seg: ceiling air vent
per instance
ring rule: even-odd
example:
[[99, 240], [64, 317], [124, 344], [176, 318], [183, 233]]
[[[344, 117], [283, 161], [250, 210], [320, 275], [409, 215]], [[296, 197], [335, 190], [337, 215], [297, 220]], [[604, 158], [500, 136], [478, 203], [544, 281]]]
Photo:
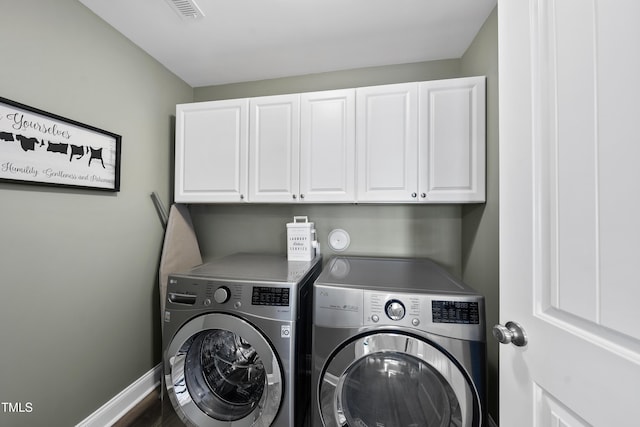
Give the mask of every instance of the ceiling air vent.
[[167, 2], [178, 15], [184, 19], [189, 20], [193, 20], [203, 18], [204, 14], [194, 0], [166, 0]]

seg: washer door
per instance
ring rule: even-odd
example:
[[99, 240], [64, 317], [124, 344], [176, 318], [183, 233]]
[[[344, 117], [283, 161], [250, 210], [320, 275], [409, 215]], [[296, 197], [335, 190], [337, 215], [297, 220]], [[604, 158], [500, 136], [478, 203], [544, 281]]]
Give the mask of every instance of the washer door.
[[388, 427], [472, 427], [480, 426], [478, 397], [468, 377], [450, 357], [435, 345], [417, 337], [398, 333], [375, 333], [355, 338], [339, 349], [328, 359], [320, 381], [318, 392], [321, 418], [325, 427], [358, 427], [365, 426]]
[[282, 369], [274, 350], [265, 337], [252, 325], [243, 319], [228, 314], [210, 313], [191, 320], [178, 331], [168, 348], [167, 355], [170, 362], [170, 372], [165, 373], [168, 394], [179, 416], [189, 425], [200, 427], [208, 426], [243, 427], [256, 426], [269, 427], [277, 414], [283, 397]]

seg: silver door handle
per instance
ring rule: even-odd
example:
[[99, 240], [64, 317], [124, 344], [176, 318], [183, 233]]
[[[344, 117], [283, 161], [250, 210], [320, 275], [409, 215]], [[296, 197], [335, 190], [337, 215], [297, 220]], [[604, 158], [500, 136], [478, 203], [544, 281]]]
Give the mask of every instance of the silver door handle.
[[521, 347], [526, 345], [528, 341], [526, 333], [523, 328], [516, 322], [508, 321], [505, 326], [498, 324], [493, 327], [492, 331], [493, 335], [499, 342], [503, 344], [507, 344], [511, 343], [517, 346]]

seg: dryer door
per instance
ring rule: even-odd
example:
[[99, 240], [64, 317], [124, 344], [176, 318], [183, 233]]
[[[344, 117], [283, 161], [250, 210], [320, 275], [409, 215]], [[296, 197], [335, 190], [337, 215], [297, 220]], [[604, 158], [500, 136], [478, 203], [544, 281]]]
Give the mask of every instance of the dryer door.
[[242, 319], [228, 314], [211, 313], [193, 319], [184, 325], [175, 336], [169, 346], [167, 355], [170, 361], [170, 372], [165, 372], [168, 394], [178, 414], [187, 425], [197, 426], [226, 427], [270, 426], [278, 411], [283, 397], [282, 368], [274, 350], [266, 339], [254, 326]]
[[469, 377], [451, 357], [436, 345], [412, 335], [380, 332], [356, 337], [338, 350], [328, 359], [320, 381], [318, 393], [321, 417], [325, 427], [349, 426], [412, 427], [420, 426], [439, 427], [476, 427], [481, 425], [479, 413], [479, 399]]

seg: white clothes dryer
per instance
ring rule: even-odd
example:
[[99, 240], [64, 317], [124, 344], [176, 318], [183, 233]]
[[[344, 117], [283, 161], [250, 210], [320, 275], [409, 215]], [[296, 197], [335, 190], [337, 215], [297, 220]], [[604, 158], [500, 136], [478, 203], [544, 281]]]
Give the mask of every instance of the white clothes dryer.
[[312, 427], [485, 427], [486, 401], [486, 355], [484, 298], [465, 284], [457, 280], [434, 262], [425, 259], [352, 257], [335, 257], [330, 259], [314, 284], [312, 405]]
[[309, 262], [289, 262], [285, 256], [256, 254], [236, 254], [213, 261], [181, 274], [169, 274], [163, 333], [164, 380], [168, 395], [178, 415], [188, 427], [287, 427], [303, 425], [309, 409], [310, 336], [312, 284], [322, 268], [320, 256]]

